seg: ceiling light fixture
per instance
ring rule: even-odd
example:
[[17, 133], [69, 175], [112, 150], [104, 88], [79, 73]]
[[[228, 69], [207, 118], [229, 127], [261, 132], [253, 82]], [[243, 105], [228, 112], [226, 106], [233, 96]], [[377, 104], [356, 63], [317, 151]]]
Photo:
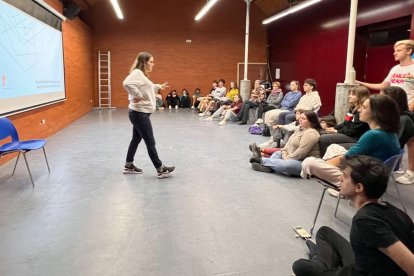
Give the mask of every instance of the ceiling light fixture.
[[270, 17], [262, 21], [262, 24], [267, 24], [274, 21], [303, 9], [322, 1], [323, 0], [308, 0], [303, 2], [285, 10]]
[[199, 12], [195, 17], [196, 22], [197, 21], [201, 20], [201, 19], [210, 9], [214, 4], [218, 2], [218, 0], [209, 0], [205, 5]]
[[118, 0], [110, 0], [111, 3], [113, 7], [118, 18], [119, 19], [124, 19], [123, 14], [119, 5]]

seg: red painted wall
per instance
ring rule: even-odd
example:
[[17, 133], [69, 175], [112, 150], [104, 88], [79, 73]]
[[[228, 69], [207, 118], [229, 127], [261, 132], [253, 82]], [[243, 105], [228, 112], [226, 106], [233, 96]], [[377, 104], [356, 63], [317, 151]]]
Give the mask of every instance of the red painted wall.
[[[314, 78], [317, 82], [323, 105], [321, 109], [322, 114], [330, 113], [334, 108], [336, 83], [344, 82], [348, 33], [348, 21], [350, 10], [350, 1], [336, 0], [326, 0], [304, 10], [269, 24], [268, 31], [270, 46], [270, 57], [272, 65], [272, 73], [276, 67], [281, 69], [281, 80], [286, 83], [293, 79], [298, 79], [302, 82], [307, 77]], [[409, 15], [412, 13], [412, 5], [409, 0], [375, 0], [359, 0], [357, 26], [371, 24]], [[354, 66], [357, 71], [357, 78], [361, 79], [365, 69], [365, 54], [367, 45], [362, 38], [356, 36]]]
[[[237, 62], [244, 62], [244, 50], [246, 5], [243, 1], [223, 0], [216, 4], [199, 23], [194, 21], [194, 17], [207, 1], [203, 0], [183, 0], [165, 1], [161, 0], [145, 1], [125, 1], [119, 1], [125, 17], [123, 21], [117, 20], [109, 1], [99, 2], [87, 11], [83, 18], [94, 29], [94, 64], [97, 64], [97, 51], [111, 51], [112, 90], [113, 96], [112, 105], [118, 107], [126, 107], [128, 103], [122, 84], [134, 59], [140, 51], [147, 51], [154, 55], [155, 67], [151, 75], [152, 81], [160, 83], [168, 80], [171, 87], [163, 92], [164, 96], [172, 89], [176, 89], [181, 95], [181, 91], [184, 87], [192, 94], [197, 86], [204, 93], [209, 92], [212, 80], [222, 78], [227, 81], [226, 85], [237, 77]], [[265, 28], [260, 21], [265, 17], [256, 5], [251, 5], [251, 18], [249, 62], [266, 62], [266, 51], [267, 37]], [[185, 43], [187, 39], [193, 40], [191, 44]], [[95, 67], [95, 81], [97, 77], [97, 67]]]
[[[69, 124], [89, 112], [93, 106], [92, 102], [94, 95], [93, 72], [92, 43], [92, 31], [84, 22], [79, 19], [63, 23], [63, 35], [65, 74], [67, 101], [55, 104], [31, 111], [26, 112], [16, 115], [10, 117], [17, 129], [21, 139], [46, 138], [67, 126]], [[47, 3], [54, 7], [58, 12], [62, 10], [61, 3], [57, 0], [48, 0]], [[0, 159], [1, 165], [12, 157]], [[40, 124], [41, 120], [46, 120], [46, 124]]]

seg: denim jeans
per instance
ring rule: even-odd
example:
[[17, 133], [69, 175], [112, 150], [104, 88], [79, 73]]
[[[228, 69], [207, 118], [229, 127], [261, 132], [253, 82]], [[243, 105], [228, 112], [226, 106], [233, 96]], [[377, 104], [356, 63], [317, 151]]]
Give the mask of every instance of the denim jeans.
[[302, 161], [296, 160], [291, 159], [285, 160], [282, 159], [282, 152], [280, 151], [276, 151], [268, 158], [262, 158], [261, 163], [263, 165], [272, 168], [276, 173], [280, 174], [284, 174], [292, 176], [300, 176], [301, 169], [301, 165]]
[[135, 154], [137, 150], [138, 146], [143, 138], [147, 148], [149, 156], [155, 168], [157, 169], [161, 167], [162, 163], [159, 158], [155, 145], [155, 141], [152, 127], [150, 119], [150, 113], [146, 113], [138, 112], [133, 110], [129, 110], [129, 118], [133, 126], [133, 132], [132, 139], [129, 146], [127, 155], [126, 162], [133, 162]]

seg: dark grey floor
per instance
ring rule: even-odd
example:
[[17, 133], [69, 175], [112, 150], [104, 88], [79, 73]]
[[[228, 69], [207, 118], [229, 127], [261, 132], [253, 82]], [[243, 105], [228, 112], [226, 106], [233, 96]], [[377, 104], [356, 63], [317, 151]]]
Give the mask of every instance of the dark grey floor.
[[[189, 110], [158, 111], [152, 117], [160, 157], [168, 165], [174, 164], [177, 168], [172, 178], [159, 180], [147, 155], [145, 145], [139, 147], [135, 163], [144, 169], [143, 175], [122, 175], [122, 168], [132, 129], [125, 109], [114, 110], [94, 111], [48, 139], [47, 149], [51, 170], [49, 175], [41, 151], [27, 154], [36, 184], [33, 190], [23, 161], [19, 163], [16, 174], [9, 179], [14, 160], [2, 166], [0, 172], [0, 275], [250, 275], [291, 275], [291, 262], [300, 257], [306, 257], [305, 242], [294, 237], [293, 226], [300, 225], [309, 230], [322, 190], [320, 185], [313, 181], [256, 172], [252, 170], [248, 161], [250, 154], [247, 145], [253, 142], [262, 142], [266, 138], [247, 134], [248, 126], [240, 126], [231, 123], [222, 127], [213, 122], [206, 122]], [[317, 226], [328, 225], [348, 237], [350, 228], [332, 216], [336, 200], [326, 195]], [[409, 205], [410, 214], [414, 214], [414, 186], [400, 186]], [[345, 220], [350, 221], [354, 210], [344, 201], [341, 205], [340, 214]]]

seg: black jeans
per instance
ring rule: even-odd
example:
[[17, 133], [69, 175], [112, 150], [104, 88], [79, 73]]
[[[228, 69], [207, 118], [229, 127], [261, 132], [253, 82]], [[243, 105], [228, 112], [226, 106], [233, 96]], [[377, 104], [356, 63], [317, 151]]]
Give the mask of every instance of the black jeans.
[[329, 227], [323, 226], [318, 231], [316, 235], [316, 241], [317, 253], [309, 260], [301, 259], [294, 262], [292, 268], [296, 276], [311, 276], [322, 275], [326, 276], [331, 275], [356, 275], [355, 266], [354, 268], [355, 260], [353, 251], [349, 242], [336, 232]]
[[351, 146], [357, 142], [357, 140], [344, 134], [337, 133], [335, 134], [324, 134], [320, 136], [319, 141], [320, 153], [323, 158], [324, 155], [329, 145], [334, 144], [338, 144], [345, 147], [347, 149], [351, 148], [349, 147]]
[[150, 113], [146, 113], [138, 112], [133, 110], [129, 110], [129, 118], [133, 126], [133, 132], [132, 139], [129, 146], [127, 155], [126, 162], [133, 162], [135, 154], [137, 150], [138, 146], [143, 138], [147, 148], [149, 156], [155, 168], [157, 169], [161, 167], [162, 163], [159, 158], [155, 145], [155, 141], [152, 127], [150, 119]]

